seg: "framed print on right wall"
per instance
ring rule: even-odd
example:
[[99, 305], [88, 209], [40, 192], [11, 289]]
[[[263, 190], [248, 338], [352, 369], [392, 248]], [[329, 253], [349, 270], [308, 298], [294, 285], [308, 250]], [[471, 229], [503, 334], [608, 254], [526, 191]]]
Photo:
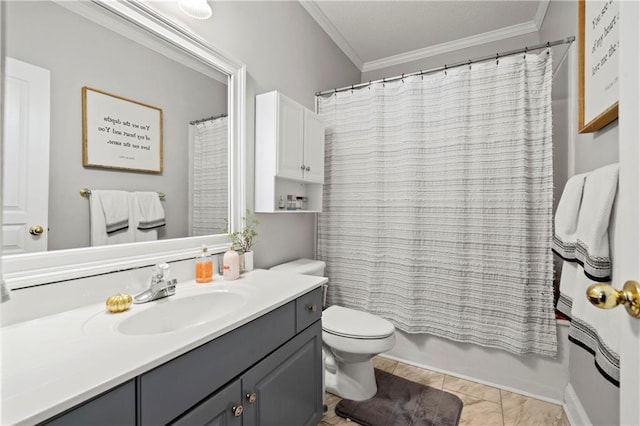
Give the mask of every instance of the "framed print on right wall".
[[578, 8], [579, 12], [579, 107], [579, 124], [578, 128], [580, 133], [590, 133], [599, 130], [618, 118], [618, 97], [619, 93], [618, 80], [618, 49], [619, 45], [618, 32], [619, 15], [618, 0], [592, 1], [579, 0]]

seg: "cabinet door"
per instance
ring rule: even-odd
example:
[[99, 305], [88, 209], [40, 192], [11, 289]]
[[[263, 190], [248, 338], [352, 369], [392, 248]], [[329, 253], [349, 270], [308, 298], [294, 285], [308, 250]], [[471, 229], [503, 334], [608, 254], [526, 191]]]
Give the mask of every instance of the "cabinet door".
[[240, 380], [236, 380], [214, 395], [208, 398], [172, 424], [175, 426], [190, 426], [197, 425], [220, 426], [241, 426], [243, 408], [241, 408], [242, 400]]
[[304, 161], [305, 169], [304, 180], [309, 182], [318, 183], [324, 183], [324, 160], [325, 154], [324, 149], [325, 135], [324, 131], [325, 127], [320, 117], [309, 110], [305, 109], [304, 112], [305, 116], [304, 131]]
[[136, 424], [135, 389], [135, 382], [132, 380], [122, 385], [83, 404], [45, 423], [49, 425], [58, 425], [62, 426], [79, 425], [119, 425], [123, 426]]
[[321, 349], [321, 321], [317, 322], [259, 363], [242, 376], [244, 403], [244, 425], [275, 426], [289, 425], [304, 426], [317, 426], [322, 416], [322, 372]]
[[300, 105], [289, 99], [279, 94], [278, 98], [277, 155], [277, 165], [276, 170], [277, 176], [285, 178], [301, 180], [303, 175], [301, 168], [303, 165], [303, 130], [304, 108]]

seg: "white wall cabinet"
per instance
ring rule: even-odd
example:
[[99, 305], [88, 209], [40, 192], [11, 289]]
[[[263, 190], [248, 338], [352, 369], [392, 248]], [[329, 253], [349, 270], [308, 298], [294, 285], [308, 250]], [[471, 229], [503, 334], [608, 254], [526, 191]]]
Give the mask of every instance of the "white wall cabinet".
[[[322, 204], [322, 185], [324, 181], [324, 124], [318, 115], [278, 92], [275, 91], [256, 96], [256, 105], [255, 190], [255, 212], [320, 212]], [[302, 210], [287, 210], [287, 195], [299, 196], [306, 199]], [[279, 208], [279, 201], [282, 196], [286, 208]]]

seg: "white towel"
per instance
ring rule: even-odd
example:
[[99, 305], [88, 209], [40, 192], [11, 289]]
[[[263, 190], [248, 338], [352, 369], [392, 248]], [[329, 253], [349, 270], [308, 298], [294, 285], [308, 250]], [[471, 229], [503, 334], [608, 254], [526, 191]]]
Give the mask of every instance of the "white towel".
[[165, 226], [165, 213], [160, 200], [159, 196], [157, 192], [136, 192], [135, 194], [139, 211], [137, 229], [142, 230], [147, 230]]
[[158, 239], [158, 228], [165, 225], [165, 219], [164, 210], [161, 204], [158, 194], [155, 192], [137, 192], [131, 193], [132, 213], [132, 220], [135, 225], [130, 228], [133, 236], [133, 241], [137, 242], [150, 241], [154, 241]]
[[[113, 206], [117, 197], [107, 196], [103, 197], [103, 192], [121, 192], [123, 197], [119, 199], [117, 209], [119, 213], [110, 215], [112, 224], [115, 223], [115, 217], [123, 217], [124, 213], [120, 210], [126, 208], [127, 224], [128, 224], [130, 212], [128, 192], [122, 191], [110, 191], [92, 190], [89, 202], [90, 210], [90, 234], [91, 246], [109, 245], [133, 242], [132, 234], [128, 228], [122, 228], [117, 232], [107, 232], [107, 222], [103, 200], [104, 199]], [[105, 210], [109, 210], [108, 206]]]
[[129, 217], [128, 196], [125, 191], [109, 190], [94, 190], [91, 194], [92, 197], [100, 198], [102, 208], [105, 218], [105, 225], [107, 234], [127, 229], [129, 225]]
[[603, 282], [610, 281], [611, 267], [611, 262], [609, 250], [609, 225], [611, 217], [611, 213], [617, 190], [619, 164], [613, 164], [598, 169], [589, 174], [585, 179], [582, 203], [577, 226], [577, 236], [575, 256], [578, 263], [583, 266], [585, 275], [592, 280]]
[[554, 222], [554, 234], [552, 250], [564, 260], [575, 260], [575, 254], [577, 239], [576, 234], [581, 203], [583, 195], [584, 182], [587, 175], [586, 173], [573, 176], [566, 183], [556, 211]]

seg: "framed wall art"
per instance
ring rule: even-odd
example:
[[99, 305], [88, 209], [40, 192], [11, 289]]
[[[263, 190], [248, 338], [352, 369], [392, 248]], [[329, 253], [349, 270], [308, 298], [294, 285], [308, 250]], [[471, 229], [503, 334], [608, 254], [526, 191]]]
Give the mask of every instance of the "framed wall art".
[[83, 149], [83, 166], [146, 172], [151, 173], [161, 173], [163, 165], [162, 142], [162, 109], [99, 90], [87, 87], [82, 87]]
[[618, 31], [619, 15], [618, 0], [591, 1], [579, 0], [579, 62], [579, 133], [586, 133], [595, 132], [618, 118], [618, 66], [619, 44]]

